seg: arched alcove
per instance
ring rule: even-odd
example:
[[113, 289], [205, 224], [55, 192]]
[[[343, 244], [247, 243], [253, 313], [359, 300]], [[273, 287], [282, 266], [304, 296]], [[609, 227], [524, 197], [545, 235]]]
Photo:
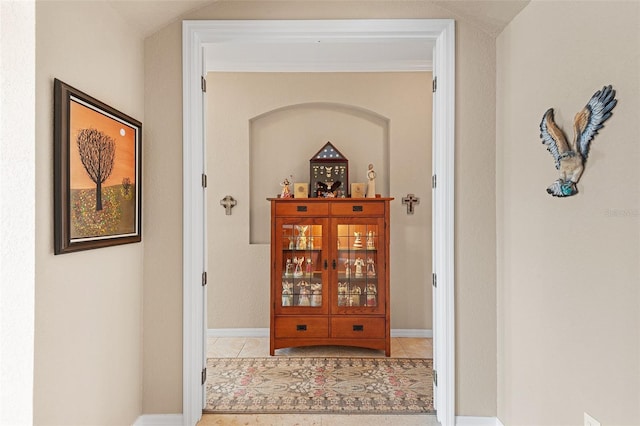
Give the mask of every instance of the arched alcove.
[[380, 177], [376, 182], [377, 191], [385, 196], [389, 195], [389, 119], [377, 113], [355, 105], [324, 102], [310, 102], [286, 106], [265, 112], [249, 120], [250, 241], [253, 244], [268, 244], [270, 240], [269, 207], [264, 198], [276, 196], [280, 190], [279, 182], [292, 175], [295, 182], [309, 182], [309, 159], [329, 140], [349, 161], [349, 183], [366, 182], [367, 164], [374, 164]]

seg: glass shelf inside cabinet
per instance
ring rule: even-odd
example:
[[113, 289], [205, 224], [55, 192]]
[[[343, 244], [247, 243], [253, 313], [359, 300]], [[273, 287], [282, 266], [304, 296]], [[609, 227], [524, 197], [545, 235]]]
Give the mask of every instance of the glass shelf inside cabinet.
[[337, 302], [340, 307], [364, 306], [373, 307], [378, 306], [378, 279], [376, 270], [378, 239], [378, 226], [367, 224], [337, 224], [338, 236], [337, 240], [338, 258], [338, 295]]
[[282, 307], [292, 306], [321, 307], [322, 303], [323, 284], [322, 279], [322, 266], [325, 261], [322, 250], [322, 225], [290, 224], [283, 224], [282, 229], [282, 257]]

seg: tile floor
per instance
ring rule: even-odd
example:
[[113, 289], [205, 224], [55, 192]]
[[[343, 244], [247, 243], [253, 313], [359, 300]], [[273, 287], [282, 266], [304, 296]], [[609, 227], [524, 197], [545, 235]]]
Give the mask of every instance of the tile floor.
[[[251, 338], [209, 337], [207, 344], [207, 358], [248, 357], [269, 357], [269, 338]], [[327, 356], [336, 357], [384, 357], [384, 351], [353, 347], [333, 346], [312, 346], [308, 347], [286, 348], [276, 350], [275, 356], [298, 356], [321, 357]], [[391, 338], [391, 356], [395, 358], [432, 358], [432, 339], [426, 338]]]
[[[365, 426], [378, 425], [401, 426], [438, 426], [434, 415], [341, 415], [319, 414], [247, 414], [243, 415], [215, 414], [205, 414], [197, 425], [204, 426], [224, 425], [295, 426]], [[212, 337], [208, 339], [207, 358], [240, 357], [269, 357], [269, 338], [246, 338]], [[341, 357], [384, 357], [384, 351], [361, 348], [330, 346], [288, 348], [276, 350], [275, 356], [299, 356], [320, 357], [324, 356]], [[391, 338], [391, 356], [401, 358], [432, 358], [432, 339], [418, 338]]]

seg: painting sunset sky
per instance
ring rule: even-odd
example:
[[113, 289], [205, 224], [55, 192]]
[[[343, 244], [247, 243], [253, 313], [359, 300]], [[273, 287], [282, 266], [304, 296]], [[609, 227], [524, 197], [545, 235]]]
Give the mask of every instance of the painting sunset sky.
[[116, 145], [114, 165], [111, 175], [101, 186], [106, 187], [122, 184], [123, 178], [130, 178], [131, 184], [135, 184], [136, 174], [136, 129], [115, 119], [100, 113], [76, 101], [72, 98], [70, 102], [70, 142], [69, 146], [70, 152], [70, 189], [90, 189], [96, 187], [96, 183], [90, 178], [81, 161], [76, 139], [80, 129], [93, 128], [101, 131], [114, 139]]

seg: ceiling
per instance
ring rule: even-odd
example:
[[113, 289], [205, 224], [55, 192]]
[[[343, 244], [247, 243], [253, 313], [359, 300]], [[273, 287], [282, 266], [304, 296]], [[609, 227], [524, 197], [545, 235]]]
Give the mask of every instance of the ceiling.
[[[207, 70], [212, 71], [399, 71], [431, 70], [433, 46], [431, 42], [419, 39], [399, 40], [387, 39], [372, 41], [337, 41], [312, 39], [305, 42], [284, 42], [276, 40], [264, 40], [242, 43], [235, 42], [231, 44], [220, 43], [207, 47]], [[167, 25], [180, 19], [184, 14], [217, 2], [210, 0], [106, 0], [143, 38], [151, 35]], [[450, 12], [452, 18], [469, 22], [492, 36], [497, 36], [514, 17], [528, 4], [530, 0], [431, 0], [432, 3]]]
[[529, 4], [530, 0], [449, 0], [439, 1], [435, 0], [433, 3], [453, 13], [453, 18], [461, 18], [476, 25], [489, 34], [496, 37], [516, 15]]
[[[150, 35], [189, 12], [223, 0], [106, 0], [110, 5], [144, 37]], [[453, 14], [452, 18], [460, 18], [471, 22], [490, 34], [495, 36], [500, 33], [509, 22], [528, 4], [530, 0], [431, 0], [431, 2]]]
[[208, 0], [106, 0], [132, 27], [137, 29], [138, 33], [145, 38], [172, 22], [180, 19], [182, 15], [210, 4], [216, 3], [216, 1]]

